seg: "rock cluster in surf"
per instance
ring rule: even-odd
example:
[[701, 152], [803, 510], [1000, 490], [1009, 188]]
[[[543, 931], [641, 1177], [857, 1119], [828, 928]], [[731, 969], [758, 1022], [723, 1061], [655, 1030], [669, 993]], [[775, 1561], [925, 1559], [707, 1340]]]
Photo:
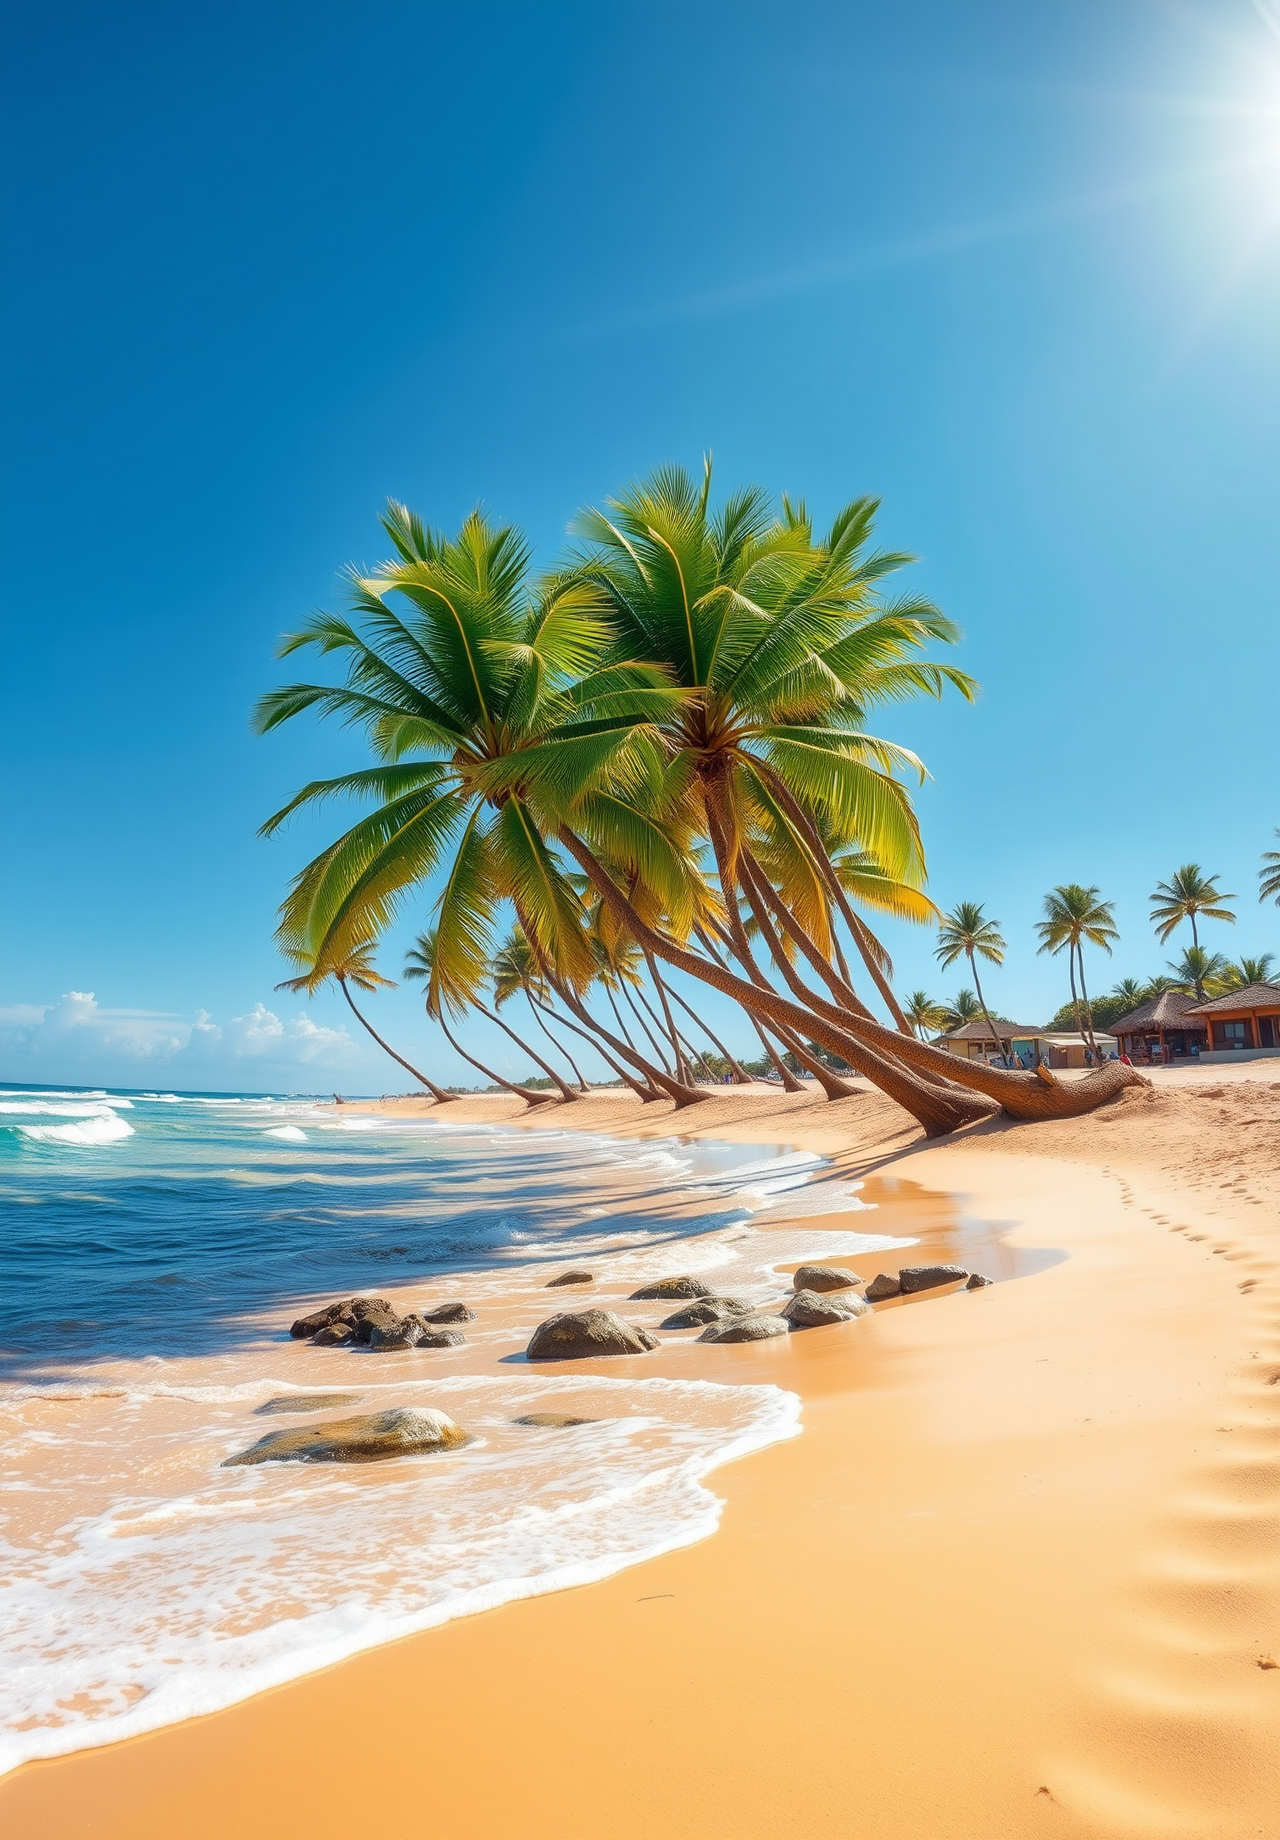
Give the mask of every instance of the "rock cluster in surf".
[[372, 1352], [388, 1352], [419, 1348], [453, 1347], [463, 1344], [466, 1338], [458, 1331], [441, 1325], [475, 1321], [475, 1312], [462, 1301], [452, 1301], [401, 1316], [387, 1299], [372, 1297], [357, 1297], [338, 1301], [293, 1322], [289, 1334], [295, 1339], [307, 1339], [315, 1346], [364, 1346]]

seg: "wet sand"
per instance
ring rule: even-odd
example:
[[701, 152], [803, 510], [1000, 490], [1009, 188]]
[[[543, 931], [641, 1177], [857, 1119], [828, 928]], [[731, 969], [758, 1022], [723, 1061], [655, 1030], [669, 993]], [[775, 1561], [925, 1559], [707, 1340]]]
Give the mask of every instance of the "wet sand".
[[[0, 1784], [0, 1830], [46, 1836], [273, 1835], [291, 1824], [388, 1822], [409, 1835], [759, 1836], [800, 1832], [910, 1840], [1037, 1835], [1280, 1836], [1280, 1545], [1280, 1322], [1276, 1223], [1280, 1192], [1280, 1084], [1203, 1075], [1174, 1075], [1088, 1119], [1034, 1127], [989, 1127], [932, 1148], [878, 1095], [839, 1103], [731, 1091], [679, 1115], [612, 1096], [529, 1114], [528, 1124], [653, 1136], [679, 1132], [822, 1149], [881, 1203], [885, 1231], [921, 1231], [921, 1251], [981, 1263], [970, 1221], [984, 1222], [980, 1253], [1012, 1281], [893, 1305], [855, 1324], [754, 1346], [681, 1350], [681, 1373], [783, 1384], [804, 1398], [804, 1435], [716, 1471], [710, 1484], [728, 1503], [716, 1536], [581, 1589], [522, 1601], [374, 1651], [223, 1712], [95, 1752], [28, 1766]], [[441, 1116], [511, 1119], [517, 1104], [475, 1099]]]

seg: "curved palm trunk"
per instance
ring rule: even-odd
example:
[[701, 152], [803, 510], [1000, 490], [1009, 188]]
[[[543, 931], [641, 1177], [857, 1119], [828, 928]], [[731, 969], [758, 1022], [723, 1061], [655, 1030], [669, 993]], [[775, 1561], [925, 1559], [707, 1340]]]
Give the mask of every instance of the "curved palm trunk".
[[1091, 1008], [1087, 994], [1083, 958], [1082, 942], [1077, 942], [1076, 949], [1079, 965], [1081, 994], [1085, 1028], [1083, 1032], [1094, 1058], [1095, 1065], [1099, 1063], [1100, 1058], [1095, 1035]]
[[[786, 1092], [797, 1093], [805, 1090], [802, 1082], [795, 1076], [777, 1051], [758, 1018], [747, 1005], [741, 1005], [753, 1027]], [[696, 934], [712, 962], [723, 970], [727, 968], [705, 931], [699, 927]], [[716, 928], [723, 942], [728, 945], [723, 928]]]
[[485, 1076], [489, 1081], [522, 1098], [531, 1106], [554, 1102], [551, 1094], [537, 1093], [509, 1081], [480, 1062], [463, 1048], [454, 1037], [442, 1015], [435, 1017], [450, 1044], [461, 1057]]
[[656, 1058], [669, 1075], [671, 1070], [665, 1053], [658, 1039], [637, 1006], [635, 996], [624, 981], [620, 986], [623, 997], [649, 1043]]
[[1005, 1059], [1005, 1051], [988, 1009], [981, 989], [979, 977], [976, 967], [975, 955], [972, 949], [966, 951], [974, 981], [976, 994], [999, 1057]]
[[556, 980], [554, 986], [563, 1003], [589, 1028], [609, 1044], [613, 1051], [636, 1066], [651, 1086], [660, 1090], [661, 1094], [672, 1099], [678, 1107], [704, 1100], [710, 1096], [696, 1088], [682, 1084], [647, 1060], [633, 1047], [628, 1047], [616, 1038], [586, 1009], [570, 987]]
[[578, 1096], [557, 1071], [531, 1048], [505, 1021], [496, 1011], [491, 1011], [477, 1000], [472, 999], [479, 1012], [498, 1025], [518, 1047], [532, 1059], [554, 1083], [566, 1102], [576, 1101]]
[[604, 984], [603, 986], [620, 1033], [630, 1046], [634, 1049], [635, 1044], [631, 1037], [612, 990], [608, 985]]
[[522, 987], [533, 1018], [544, 1034], [558, 1052], [564, 1056], [578, 1082], [580, 1092], [585, 1095], [589, 1090], [589, 1086], [569, 1051], [548, 1028], [539, 1014], [528, 985], [523, 983]]
[[670, 997], [679, 1004], [708, 1038], [725, 1061], [730, 1071], [734, 1084], [746, 1084], [751, 1082], [751, 1077], [705, 1022], [672, 985], [667, 986]]
[[[676, 1077], [687, 1082], [689, 1078], [688, 1070], [682, 1049], [680, 1037], [675, 1025], [665, 987], [658, 973], [652, 953], [646, 951], [645, 956], [647, 965], [661, 1004], [668, 1034], [674, 1051]], [[646, 1009], [651, 1008], [645, 1000]]]
[[643, 1103], [655, 1102], [665, 1097], [662, 1092], [639, 1081], [621, 1065], [613, 1057], [588, 1030], [563, 1017], [554, 1016], [555, 1020], [589, 1043], [628, 1087], [636, 1093]]
[[455, 1100], [459, 1096], [447, 1092], [437, 1086], [389, 1046], [357, 1008], [351, 995], [345, 978], [339, 977], [337, 981], [349, 1006], [359, 1022], [386, 1054], [409, 1072], [431, 1095], [436, 1103], [446, 1103]]
[[811, 1011], [696, 954], [649, 927], [581, 838], [567, 825], [557, 836], [612, 911], [639, 942], [643, 938], [659, 958], [738, 1001], [750, 1013], [799, 1028], [836, 1053], [917, 1118], [927, 1135], [941, 1135], [991, 1114], [977, 1094], [993, 1101], [1013, 1118], [1026, 1119], [1073, 1116], [1089, 1112], [1127, 1086], [1150, 1084], [1120, 1061], [1067, 1087], [1041, 1069], [1039, 1075], [993, 1069], [977, 1062], [964, 1062], [910, 1036], [902, 1036], [860, 1016], [843, 1015], [819, 999]]

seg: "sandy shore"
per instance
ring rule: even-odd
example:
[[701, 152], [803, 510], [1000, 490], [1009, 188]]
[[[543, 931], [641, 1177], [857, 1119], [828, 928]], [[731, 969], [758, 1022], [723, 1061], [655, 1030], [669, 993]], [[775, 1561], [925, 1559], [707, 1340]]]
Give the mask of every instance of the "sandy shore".
[[[932, 1147], [877, 1094], [830, 1104], [732, 1091], [679, 1115], [619, 1095], [528, 1114], [529, 1126], [776, 1142], [825, 1151], [938, 1253], [959, 1243], [955, 1198], [1002, 1233], [1023, 1275], [985, 1290], [908, 1302], [848, 1328], [697, 1355], [707, 1376], [778, 1382], [803, 1396], [805, 1435], [715, 1472], [727, 1508], [717, 1536], [591, 1586], [510, 1605], [376, 1651], [203, 1720], [18, 1772], [0, 1784], [0, 1829], [45, 1837], [268, 1836], [297, 1824], [386, 1825], [411, 1836], [652, 1836], [865, 1835], [880, 1840], [993, 1840], [997, 1836], [1280, 1836], [1280, 1418], [1280, 1063], [1249, 1068], [1169, 1074], [1088, 1119], [1040, 1126], [988, 1127]], [[440, 1121], [512, 1118], [516, 1103], [482, 1098], [447, 1108]]]

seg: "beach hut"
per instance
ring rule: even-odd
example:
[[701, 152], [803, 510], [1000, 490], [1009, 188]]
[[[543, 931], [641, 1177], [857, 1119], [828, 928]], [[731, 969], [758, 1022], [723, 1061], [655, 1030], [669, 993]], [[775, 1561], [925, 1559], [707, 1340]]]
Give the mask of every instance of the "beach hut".
[[1261, 1058], [1280, 1053], [1280, 986], [1268, 983], [1254, 983], [1198, 1004], [1189, 1012], [1210, 1032], [1211, 1046], [1204, 1059], [1220, 1061], [1247, 1056]]
[[[1041, 1062], [1051, 1069], [1083, 1068], [1089, 1064], [1087, 1046], [1078, 1033], [1051, 1031], [1040, 1025], [1022, 1025], [995, 1019], [995, 1028], [1000, 1040], [999, 1054], [986, 1021], [971, 1022], [936, 1039], [934, 1045], [960, 1057], [978, 1061], [1003, 1059], [1030, 1069]], [[1106, 1057], [1116, 1044], [1112, 1035], [1094, 1030], [1101, 1056]]]
[[1111, 1024], [1111, 1032], [1117, 1037], [1122, 1055], [1126, 1053], [1135, 1064], [1167, 1063], [1176, 1058], [1196, 1058], [1209, 1043], [1204, 1021], [1194, 1014], [1197, 999], [1183, 992], [1166, 991], [1149, 1000]]

